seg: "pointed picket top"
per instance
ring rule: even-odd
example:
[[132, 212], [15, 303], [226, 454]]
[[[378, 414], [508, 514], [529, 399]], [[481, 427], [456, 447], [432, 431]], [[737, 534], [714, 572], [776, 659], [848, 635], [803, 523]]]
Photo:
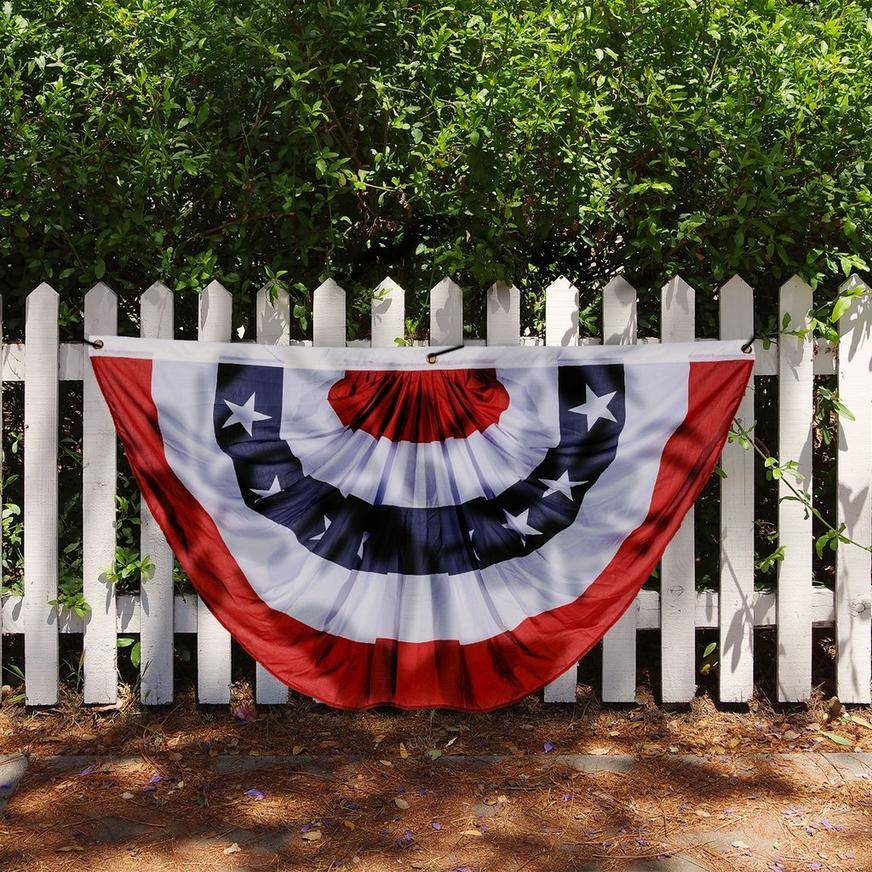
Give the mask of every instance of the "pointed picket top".
[[719, 293], [721, 297], [727, 296], [731, 297], [735, 295], [745, 295], [749, 293], [753, 293], [753, 289], [751, 285], [744, 280], [740, 275], [735, 274], [719, 288]]
[[46, 299], [58, 298], [58, 294], [48, 283], [42, 282], [27, 296], [26, 301], [32, 301], [37, 302]]
[[162, 283], [156, 280], [140, 297], [140, 332], [142, 337], [169, 339], [173, 339], [174, 319], [174, 298], [172, 292]]
[[546, 288], [545, 296], [546, 346], [572, 346], [578, 344], [579, 331], [578, 290], [566, 277], [560, 276]]
[[147, 304], [153, 306], [160, 306], [165, 305], [168, 300], [172, 299], [173, 294], [161, 281], [155, 281], [140, 297], [141, 304]]
[[682, 342], [693, 341], [695, 337], [695, 291], [679, 274], [661, 287], [661, 341]]
[[85, 295], [84, 299], [87, 306], [88, 301], [95, 301], [98, 305], [105, 301], [117, 300], [117, 294], [105, 283], [101, 281], [93, 286]]
[[288, 345], [290, 340], [290, 300], [288, 291], [280, 287], [271, 293], [271, 287], [268, 283], [260, 289], [256, 296], [256, 335], [258, 343], [267, 344]]
[[200, 293], [198, 314], [199, 338], [205, 341], [230, 341], [230, 336], [232, 321], [232, 295], [220, 282], [214, 280]]
[[388, 347], [395, 345], [395, 340], [405, 338], [405, 291], [388, 275], [377, 287], [373, 293], [372, 302], [372, 346], [377, 347]]
[[806, 294], [811, 296], [812, 292], [811, 286], [803, 279], [798, 275], [795, 274], [781, 285], [780, 290], [782, 294]]
[[430, 290], [430, 345], [456, 345], [463, 343], [463, 291], [450, 277], [445, 277]]
[[487, 345], [510, 346], [520, 344], [520, 292], [518, 288], [501, 281], [497, 281], [487, 290], [486, 316], [487, 320]]
[[346, 291], [331, 278], [327, 278], [313, 293], [313, 346], [341, 347], [346, 345]]
[[637, 330], [637, 294], [635, 288], [621, 275], [617, 275], [608, 282], [603, 290], [603, 343], [624, 344], [635, 342]]
[[839, 292], [853, 291], [859, 296], [866, 294], [872, 293], [872, 288], [869, 287], [860, 276], [856, 274], [851, 274], [839, 287]]

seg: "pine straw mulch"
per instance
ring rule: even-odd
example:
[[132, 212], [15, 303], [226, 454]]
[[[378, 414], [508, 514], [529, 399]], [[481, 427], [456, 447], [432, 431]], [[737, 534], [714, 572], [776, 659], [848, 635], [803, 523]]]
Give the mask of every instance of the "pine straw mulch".
[[[134, 865], [149, 869], [346, 869], [501, 870], [542, 872], [592, 860], [606, 869], [622, 869], [631, 858], [650, 859], [684, 851], [708, 869], [867, 869], [872, 822], [872, 781], [844, 783], [767, 756], [766, 752], [872, 750], [872, 713], [855, 709], [848, 713], [818, 695], [809, 705], [778, 711], [760, 698], [744, 712], [719, 710], [704, 696], [682, 711], [665, 711], [648, 698], [624, 710], [600, 708], [584, 687], [576, 707], [546, 706], [532, 698], [501, 712], [478, 716], [448, 712], [334, 712], [295, 695], [287, 707], [255, 709], [246, 686], [236, 686], [232, 708], [200, 709], [189, 696], [170, 708], [143, 709], [128, 691], [116, 708], [88, 709], [69, 691], [57, 709], [36, 712], [8, 706], [0, 708], [0, 753], [27, 752], [32, 766], [8, 806], [0, 833], [0, 869], [115, 869]], [[575, 772], [561, 754], [634, 754], [642, 760], [631, 772]], [[57, 770], [48, 758], [61, 754], [82, 755], [73, 769]], [[271, 765], [255, 758], [276, 754], [295, 756], [299, 766]], [[226, 757], [253, 768], [243, 773], [227, 771]], [[705, 756], [703, 767], [684, 759], [684, 753]], [[501, 755], [509, 759], [468, 761], [485, 755]]]

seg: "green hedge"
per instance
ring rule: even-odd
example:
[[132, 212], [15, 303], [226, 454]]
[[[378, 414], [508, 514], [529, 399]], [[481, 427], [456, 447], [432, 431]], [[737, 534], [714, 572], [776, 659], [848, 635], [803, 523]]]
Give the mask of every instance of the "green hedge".
[[11, 0], [0, 15], [0, 291], [17, 299], [45, 278], [72, 299], [101, 277], [122, 293], [139, 292], [157, 276], [181, 292], [195, 291], [214, 276], [243, 298], [267, 280], [287, 282], [304, 331], [311, 288], [331, 274], [356, 294], [357, 315], [366, 310], [368, 290], [388, 271], [413, 293], [410, 329], [416, 330], [430, 284], [449, 273], [469, 288], [472, 310], [485, 285], [501, 277], [529, 288], [526, 323], [537, 330], [543, 283], [564, 272], [592, 303], [597, 287], [621, 266], [645, 294], [676, 271], [706, 292], [735, 271], [768, 290], [794, 270], [829, 287], [872, 252], [872, 22], [866, 0], [710, 0], [606, 0], [598, 3], [496, 2], [212, 0]]

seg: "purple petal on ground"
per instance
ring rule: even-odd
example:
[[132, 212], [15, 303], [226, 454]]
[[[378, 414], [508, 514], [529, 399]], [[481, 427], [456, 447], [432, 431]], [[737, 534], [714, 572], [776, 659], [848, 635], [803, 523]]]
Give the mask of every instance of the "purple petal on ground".
[[563, 800], [566, 802], [571, 801], [573, 797], [573, 793], [564, 793], [563, 796]]
[[245, 791], [244, 795], [255, 800], [263, 800], [265, 797], [265, 793], [257, 788], [252, 788], [246, 791]]
[[156, 774], [156, 775], [152, 776], [149, 781], [148, 783], [151, 784], [156, 784], [163, 780], [162, 776]]
[[79, 775], [86, 776], [92, 774], [96, 771], [96, 764], [93, 764], [80, 771]]
[[413, 839], [413, 835], [411, 831], [406, 831], [403, 836], [403, 840], [408, 843], [410, 843]]
[[433, 822], [432, 821], [431, 826], [435, 831], [441, 831], [442, 827], [441, 823], [437, 822]]
[[544, 743], [543, 747], [545, 753], [549, 753], [554, 750], [555, 746], [552, 741], [549, 740]]
[[312, 829], [312, 824], [310, 823], [305, 823], [300, 829], [300, 833], [305, 833]]
[[808, 868], [814, 870], [819, 870], [823, 868], [823, 864], [817, 861], [816, 861], [809, 864]]

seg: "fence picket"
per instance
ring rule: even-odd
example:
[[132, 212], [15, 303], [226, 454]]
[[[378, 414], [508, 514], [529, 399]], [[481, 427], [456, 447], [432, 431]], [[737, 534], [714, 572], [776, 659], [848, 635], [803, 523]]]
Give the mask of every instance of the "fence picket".
[[[719, 614], [719, 695], [722, 703], [747, 702], [753, 696], [754, 572], [754, 452], [738, 444], [727, 442], [721, 457], [721, 466], [725, 476], [721, 481]], [[753, 289], [738, 276], [734, 276], [720, 289], [720, 339], [746, 340], [754, 335]], [[752, 377], [735, 417], [746, 429], [754, 425], [754, 386]]]
[[[231, 676], [231, 642], [230, 635], [212, 614], [202, 601], [198, 601], [197, 629], [198, 655], [197, 667], [198, 675], [198, 700], [205, 704], [229, 703]], [[230, 341], [232, 328], [232, 295], [218, 281], [212, 281], [200, 295], [199, 304], [199, 329], [198, 340], [203, 341]]]
[[514, 286], [501, 282], [496, 282], [487, 290], [486, 305], [486, 335], [487, 344], [493, 346], [511, 346], [520, 344], [520, 291]]
[[[546, 321], [545, 326], [546, 332], [545, 341], [548, 346], [573, 346], [578, 344], [579, 333], [578, 310], [578, 291], [566, 278], [560, 277], [546, 289], [545, 303]], [[544, 688], [544, 702], [575, 702], [576, 692], [578, 680], [578, 668], [576, 664]]]
[[[90, 363], [87, 346], [83, 345], [84, 365], [83, 374], [82, 500], [83, 595], [90, 608], [84, 627], [84, 703], [113, 703], [117, 697], [117, 616], [115, 586], [104, 574], [113, 564], [115, 554], [116, 436], [113, 422]], [[84, 297], [84, 336], [116, 334], [117, 330], [117, 299], [115, 293], [103, 283], [98, 283]]]
[[398, 339], [403, 339], [405, 335], [405, 304], [404, 291], [390, 277], [386, 277], [379, 285], [373, 293], [371, 322], [372, 326], [372, 336], [371, 343], [373, 347], [393, 347]]
[[[661, 614], [661, 694], [663, 702], [690, 702], [696, 691], [695, 675], [695, 551], [694, 508], [691, 507], [662, 557], [660, 592]], [[661, 288], [661, 342], [687, 342], [695, 340], [695, 291], [678, 275]]]
[[[160, 528], [143, 499], [140, 514], [140, 554], [149, 557], [154, 566], [152, 578], [141, 581], [140, 665], [140, 697], [144, 704], [159, 705], [172, 702], [174, 677], [173, 653], [174, 631], [174, 584], [173, 580], [174, 556]], [[172, 292], [160, 282], [154, 282], [140, 298], [140, 332], [142, 337], [172, 339], [174, 330], [174, 300]]]
[[346, 293], [333, 279], [327, 279], [315, 291], [313, 295], [313, 346], [346, 346]]
[[[845, 524], [844, 534], [857, 542], [868, 546], [872, 539], [872, 399], [872, 292], [857, 276], [852, 276], [841, 288], [859, 293], [851, 307], [839, 320], [839, 399], [852, 414], [853, 420], [846, 415], [839, 416], [837, 526]], [[872, 554], [854, 545], [842, 545], [837, 554], [837, 569], [835, 593], [835, 611], [837, 654], [837, 696], [844, 703], [870, 703], [870, 662], [872, 658], [870, 630], [872, 607], [870, 600], [870, 576], [872, 572]]]
[[463, 343], [463, 297], [461, 288], [447, 276], [431, 289], [430, 296], [430, 345], [454, 346]]
[[[636, 686], [636, 654], [637, 600], [604, 636], [602, 652], [602, 701], [607, 702], [634, 702]], [[603, 343], [616, 344], [634, 344], [637, 338], [636, 291], [622, 276], [617, 276], [606, 285], [603, 291]]]
[[[0, 680], [4, 676], [3, 667], [2, 645], [3, 635], [2, 595], [0, 595]], [[2, 412], [3, 388], [2, 372], [0, 372], [0, 446], [2, 446], [3, 428], [3, 416]], [[2, 564], [3, 547], [2, 526], [0, 524], [0, 590], [2, 590], [4, 582]], [[2, 297], [0, 297], [0, 348], [2, 348], [3, 335], [2, 304]], [[5, 505], [3, 489], [3, 476], [0, 474], [0, 506]]]
[[[257, 335], [256, 340], [259, 344], [280, 345], [288, 345], [290, 338], [290, 301], [288, 291], [280, 288], [271, 293], [269, 286], [260, 289], [256, 297], [256, 323]], [[258, 662], [256, 666], [256, 701], [260, 704], [282, 704], [288, 701], [288, 687]]]
[[58, 294], [44, 282], [29, 295], [26, 301], [24, 415], [25, 440], [24, 457], [24, 576], [25, 580], [24, 603], [26, 701], [28, 705], [50, 705], [56, 703], [58, 696], [58, 609], [48, 602], [57, 598], [58, 576], [58, 409], [59, 390], [58, 367]]
[[[810, 603], [812, 587], [812, 520], [801, 503], [789, 498], [794, 496], [783, 477], [779, 482], [778, 529], [780, 546], [785, 546], [784, 557], [778, 565], [778, 697], [781, 702], [800, 701], [808, 698], [811, 691], [811, 634]], [[785, 316], [789, 316], [787, 331], [807, 331], [803, 336], [782, 330], [779, 337], [779, 426], [778, 449], [780, 462], [796, 461], [801, 480], [790, 480], [796, 488], [810, 495], [812, 488], [813, 344], [811, 332], [808, 328], [808, 313], [812, 304], [812, 289], [798, 277], [793, 277], [780, 288], [779, 324], [784, 326]]]

